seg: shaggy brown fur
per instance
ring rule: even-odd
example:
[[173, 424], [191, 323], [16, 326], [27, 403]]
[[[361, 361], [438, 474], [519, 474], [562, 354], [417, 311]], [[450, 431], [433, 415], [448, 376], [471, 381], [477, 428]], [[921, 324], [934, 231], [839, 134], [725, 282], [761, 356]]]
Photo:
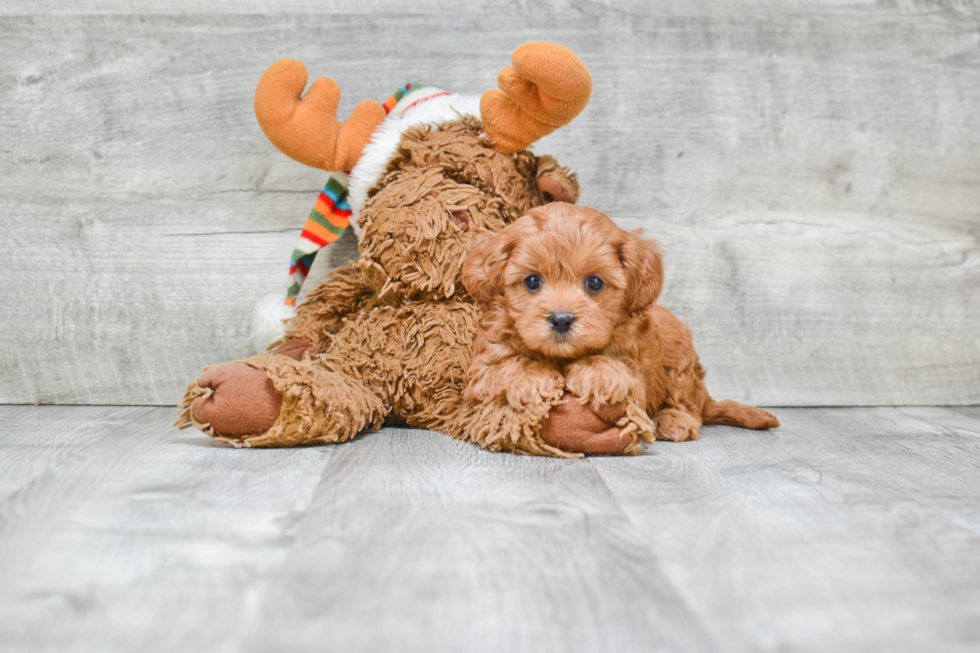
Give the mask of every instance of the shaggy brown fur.
[[645, 408], [656, 423], [656, 438], [677, 441], [697, 439], [701, 424], [722, 423], [762, 430], [779, 426], [775, 417], [763, 410], [729, 401], [713, 402], [703, 382], [705, 373], [694, 349], [690, 330], [666, 309], [655, 304], [664, 283], [663, 258], [658, 243], [624, 231], [601, 212], [556, 202], [532, 210], [498, 234], [483, 234], [474, 244], [464, 266], [463, 281], [469, 292], [491, 311], [476, 346], [476, 354], [467, 372], [466, 398], [477, 403], [505, 403], [520, 409], [540, 396], [556, 397], [567, 390], [598, 408], [632, 399]]
[[559, 167], [551, 157], [537, 157], [524, 150], [514, 155], [502, 154], [480, 138], [481, 124], [475, 117], [467, 116], [434, 129], [430, 126], [409, 128], [403, 137], [399, 148], [376, 187], [368, 192], [369, 200], [359, 219], [362, 230], [360, 245], [361, 258], [354, 266], [363, 272], [366, 283], [379, 298], [398, 297], [435, 299], [452, 297], [458, 291], [463, 258], [473, 238], [483, 231], [498, 231], [521, 216], [528, 210], [549, 200], [539, 188], [541, 178], [568, 190], [566, 194], [572, 203], [578, 198], [578, 186], [573, 173]]
[[[574, 201], [579, 194], [575, 177], [549, 157], [537, 157], [526, 151], [503, 155], [482, 138], [480, 121], [467, 117], [438, 126], [407, 130], [379, 185], [370, 191], [360, 218], [360, 260], [337, 270], [298, 308], [279, 355], [265, 355], [230, 364], [260, 370], [251, 389], [208, 383], [206, 376], [191, 384], [181, 403], [180, 426], [194, 425], [216, 438], [240, 446], [278, 446], [345, 441], [364, 429], [394, 422], [443, 431], [489, 449], [561, 456], [571, 455], [542, 438], [540, 423], [563, 397], [561, 392], [526, 397], [520, 408], [507, 404], [475, 405], [463, 400], [464, 376], [471, 357], [480, 313], [461, 283], [462, 263], [472, 240], [481, 233], [498, 231], [527, 211], [556, 197]], [[614, 415], [617, 428], [626, 434], [624, 447], [636, 448], [648, 421], [642, 411], [633, 405]], [[266, 382], [282, 397], [277, 412], [248, 418], [264, 428], [242, 433], [240, 412], [252, 410], [251, 405], [275, 406], [268, 396]]]

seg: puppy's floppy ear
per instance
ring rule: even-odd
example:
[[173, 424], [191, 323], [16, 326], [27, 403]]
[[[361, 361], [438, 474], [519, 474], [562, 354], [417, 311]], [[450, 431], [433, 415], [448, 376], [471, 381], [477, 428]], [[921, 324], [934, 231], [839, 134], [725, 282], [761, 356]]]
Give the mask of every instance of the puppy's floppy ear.
[[463, 264], [462, 279], [465, 288], [480, 305], [487, 306], [493, 304], [504, 291], [503, 271], [507, 260], [507, 254], [505, 250], [506, 240], [502, 233], [485, 232], [474, 239]]
[[661, 293], [664, 281], [664, 266], [662, 249], [657, 241], [650, 239], [643, 239], [638, 236], [643, 230], [638, 230], [631, 233], [626, 241], [622, 242], [619, 247], [619, 257], [627, 277], [626, 300], [626, 310], [630, 313], [637, 313], [645, 310], [654, 304]]

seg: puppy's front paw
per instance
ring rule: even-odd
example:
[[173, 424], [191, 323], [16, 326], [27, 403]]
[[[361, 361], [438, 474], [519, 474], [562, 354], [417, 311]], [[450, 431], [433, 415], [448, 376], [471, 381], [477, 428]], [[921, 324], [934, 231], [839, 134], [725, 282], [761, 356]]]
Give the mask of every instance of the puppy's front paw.
[[641, 405], [645, 404], [645, 390], [642, 383], [622, 361], [602, 356], [591, 356], [576, 362], [566, 370], [565, 385], [566, 389], [597, 409], [602, 404], [618, 404], [624, 402], [629, 395]]
[[655, 414], [654, 421], [656, 426], [655, 435], [656, 439], [678, 442], [694, 440], [698, 439], [701, 421], [692, 415], [677, 409], [666, 409]]
[[544, 367], [526, 368], [524, 376], [513, 379], [506, 389], [506, 399], [511, 406], [518, 409], [523, 409], [530, 405], [555, 401], [561, 397], [564, 391], [562, 376], [557, 371]]
[[471, 403], [482, 403], [492, 400], [506, 403], [520, 411], [530, 405], [555, 402], [560, 398], [564, 390], [564, 377], [555, 369], [539, 362], [515, 356], [489, 365], [472, 364], [468, 373], [469, 378], [463, 397]]

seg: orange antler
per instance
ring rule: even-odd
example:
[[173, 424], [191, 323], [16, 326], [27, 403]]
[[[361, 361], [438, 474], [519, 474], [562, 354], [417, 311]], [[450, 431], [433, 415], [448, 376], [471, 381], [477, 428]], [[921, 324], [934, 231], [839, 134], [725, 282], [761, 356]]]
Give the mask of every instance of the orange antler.
[[270, 141], [287, 156], [307, 165], [329, 171], [349, 170], [353, 168], [376, 127], [385, 119], [384, 109], [374, 100], [362, 101], [355, 109], [347, 121], [341, 122], [336, 118], [340, 95], [339, 85], [330, 78], [322, 77], [315, 81], [305, 96], [301, 97], [309, 76], [304, 63], [291, 59], [283, 59], [270, 66], [260, 80], [255, 93], [255, 111], [259, 124]]
[[481, 99], [481, 112], [484, 130], [497, 149], [507, 153], [513, 153], [526, 148], [535, 141], [571, 121], [586, 105], [591, 94], [592, 82], [587, 68], [575, 53], [560, 45], [544, 42], [534, 42], [517, 47], [512, 56], [513, 67], [504, 68], [498, 75], [498, 85], [501, 91], [491, 90], [484, 93]]

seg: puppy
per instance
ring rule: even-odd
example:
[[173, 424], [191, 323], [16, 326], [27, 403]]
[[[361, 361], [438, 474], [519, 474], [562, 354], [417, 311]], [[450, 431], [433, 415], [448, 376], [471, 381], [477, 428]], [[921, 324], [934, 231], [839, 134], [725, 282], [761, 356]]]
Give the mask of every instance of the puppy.
[[556, 202], [534, 209], [498, 233], [487, 233], [475, 240], [463, 265], [463, 284], [487, 313], [467, 375], [466, 399], [473, 402], [506, 401], [519, 409], [539, 400], [560, 397], [566, 391], [578, 396], [595, 411], [632, 398], [651, 415], [657, 439], [680, 441], [697, 439], [701, 424], [726, 424], [755, 429], [777, 428], [779, 421], [767, 411], [730, 401], [713, 401], [703, 382], [705, 372], [694, 349], [690, 329], [665, 308], [656, 304], [664, 281], [663, 255], [657, 242], [620, 229], [608, 216], [592, 209]]

